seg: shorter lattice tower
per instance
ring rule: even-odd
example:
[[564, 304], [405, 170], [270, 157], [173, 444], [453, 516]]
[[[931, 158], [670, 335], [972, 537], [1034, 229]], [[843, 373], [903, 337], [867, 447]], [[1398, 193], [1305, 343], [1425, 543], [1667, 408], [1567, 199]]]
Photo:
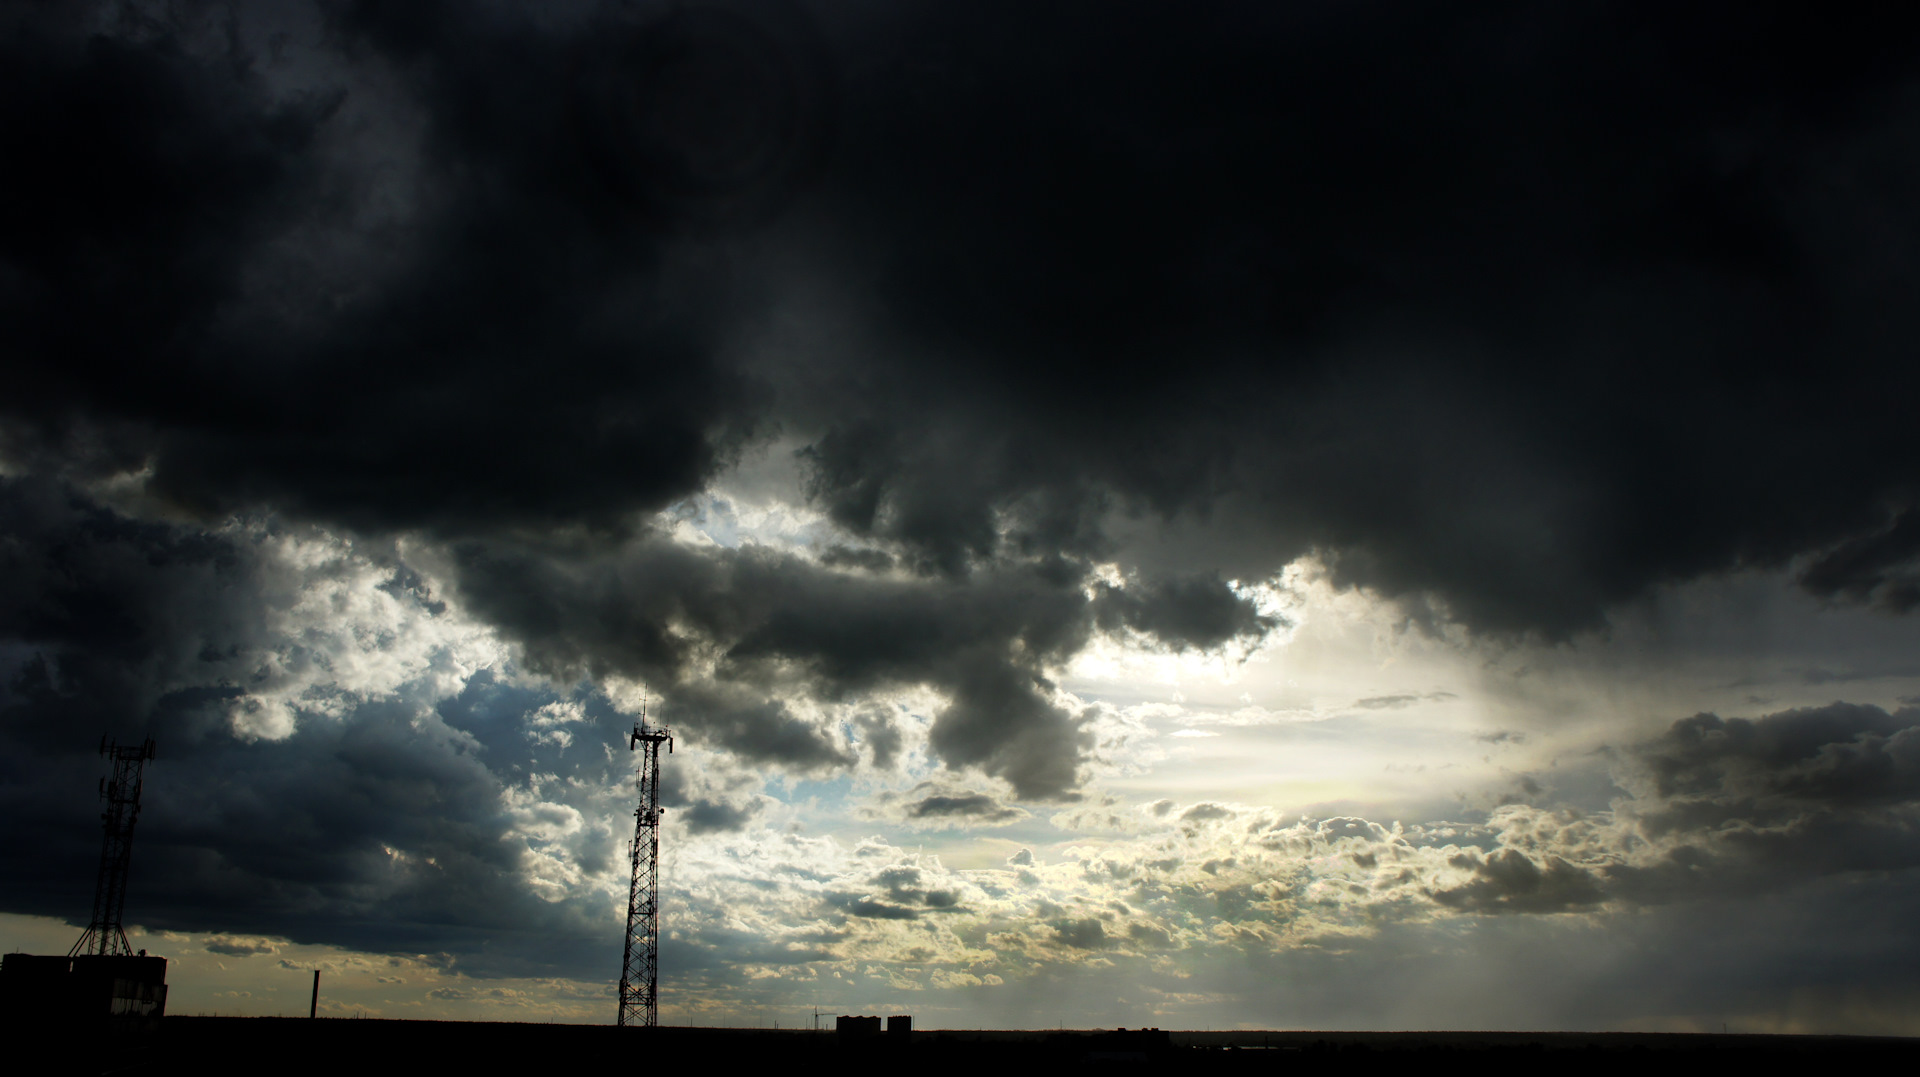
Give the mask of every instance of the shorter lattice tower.
[[631, 849], [631, 875], [622, 976], [620, 980], [618, 1026], [657, 1026], [658, 924], [658, 828], [661, 812], [658, 803], [661, 744], [665, 744], [668, 754], [672, 752], [672, 735], [664, 728], [647, 726], [644, 704], [641, 719], [630, 737], [629, 748], [643, 751], [638, 773], [639, 806], [636, 811], [636, 827]]
[[122, 919], [134, 827], [139, 813], [144, 764], [154, 758], [155, 743], [150, 737], [137, 746], [124, 747], [103, 737], [99, 752], [112, 760], [112, 776], [102, 779], [99, 794], [109, 805], [102, 815], [104, 835], [91, 922], [67, 956], [133, 956], [133, 951], [124, 932]]

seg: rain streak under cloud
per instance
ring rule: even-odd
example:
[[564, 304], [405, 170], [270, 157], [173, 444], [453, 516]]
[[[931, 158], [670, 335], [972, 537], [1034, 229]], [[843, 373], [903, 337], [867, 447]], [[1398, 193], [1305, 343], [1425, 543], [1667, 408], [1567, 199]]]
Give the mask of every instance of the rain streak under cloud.
[[678, 737], [664, 774], [662, 1020], [751, 1025], [832, 1012], [913, 1012], [921, 1025], [1737, 1029], [1914, 1033], [1920, 885], [1920, 556], [1914, 374], [1920, 42], [1903, 20], [1734, 5], [1600, 3], [1492, 13], [1424, 4], [752, 2], [309, 4], [17, 6], [0, 20], [0, 192], [19, 212], [0, 224], [0, 811], [0, 917], [9, 948], [60, 953], [89, 902], [99, 735], [156, 737], [126, 913], [140, 944], [172, 958], [176, 1012], [293, 1013], [322, 966], [334, 1013], [610, 1021], [634, 802], [626, 733], [642, 703]]

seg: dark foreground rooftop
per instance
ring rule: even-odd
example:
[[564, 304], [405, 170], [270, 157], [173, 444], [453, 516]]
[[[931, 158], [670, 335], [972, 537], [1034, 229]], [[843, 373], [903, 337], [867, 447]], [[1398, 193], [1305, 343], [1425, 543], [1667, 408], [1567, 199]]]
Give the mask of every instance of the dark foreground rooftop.
[[[1090, 1063], [1140, 1072], [1273, 1072], [1298, 1067], [1338, 1066], [1338, 1073], [1403, 1071], [1408, 1064], [1443, 1061], [1552, 1066], [1557, 1073], [1619, 1073], [1621, 1066], [1669, 1068], [1815, 1055], [1841, 1065], [1899, 1065], [1909, 1072], [1920, 1059], [1920, 1040], [1892, 1038], [1610, 1033], [1327, 1032], [959, 1031], [917, 1031], [905, 1042], [883, 1038], [843, 1043], [831, 1032], [710, 1028], [624, 1029], [606, 1026], [380, 1020], [168, 1016], [152, 1035], [90, 1045], [69, 1036], [44, 1046], [73, 1053], [76, 1071], [134, 1074], [325, 1074], [346, 1077], [392, 1072], [490, 1073], [553, 1068], [600, 1073], [599, 1067], [716, 1063], [777, 1065], [787, 1072], [884, 1066], [901, 1072], [994, 1074]], [[16, 1049], [35, 1038], [31, 1029], [9, 1028]]]

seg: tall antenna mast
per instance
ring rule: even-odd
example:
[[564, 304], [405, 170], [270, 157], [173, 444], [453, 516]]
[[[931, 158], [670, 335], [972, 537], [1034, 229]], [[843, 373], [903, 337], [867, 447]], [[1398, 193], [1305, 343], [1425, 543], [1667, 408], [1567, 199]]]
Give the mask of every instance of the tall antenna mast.
[[99, 795], [109, 803], [102, 815], [104, 834], [92, 916], [88, 927], [69, 952], [68, 957], [87, 955], [112, 956], [134, 955], [123, 928], [122, 919], [134, 826], [139, 813], [144, 763], [154, 757], [154, 740], [148, 737], [138, 746], [123, 747], [102, 737], [100, 754], [113, 762], [112, 778], [102, 778]]
[[643, 752], [638, 775], [639, 806], [636, 812], [636, 831], [631, 847], [631, 878], [617, 1026], [657, 1026], [658, 923], [658, 824], [661, 811], [658, 802], [661, 743], [672, 753], [672, 735], [665, 728], [647, 726], [644, 699], [641, 718], [630, 737], [629, 750], [639, 748]]

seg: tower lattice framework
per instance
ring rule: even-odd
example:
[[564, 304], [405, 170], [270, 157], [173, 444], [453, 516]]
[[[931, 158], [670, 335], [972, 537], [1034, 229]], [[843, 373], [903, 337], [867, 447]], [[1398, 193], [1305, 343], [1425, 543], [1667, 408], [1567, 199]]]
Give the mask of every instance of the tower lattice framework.
[[121, 746], [102, 738], [100, 753], [112, 761], [112, 777], [101, 779], [100, 796], [108, 805], [102, 816], [104, 835], [91, 922], [68, 955], [132, 956], [133, 951], [125, 935], [122, 919], [134, 827], [139, 813], [144, 764], [154, 757], [155, 742], [149, 737], [137, 746]]
[[638, 773], [639, 806], [636, 811], [636, 827], [631, 849], [631, 877], [617, 1025], [655, 1027], [657, 1022], [658, 936], [658, 826], [661, 813], [658, 803], [661, 746], [672, 752], [672, 736], [665, 728], [647, 726], [644, 716], [631, 735], [629, 748], [643, 751]]

